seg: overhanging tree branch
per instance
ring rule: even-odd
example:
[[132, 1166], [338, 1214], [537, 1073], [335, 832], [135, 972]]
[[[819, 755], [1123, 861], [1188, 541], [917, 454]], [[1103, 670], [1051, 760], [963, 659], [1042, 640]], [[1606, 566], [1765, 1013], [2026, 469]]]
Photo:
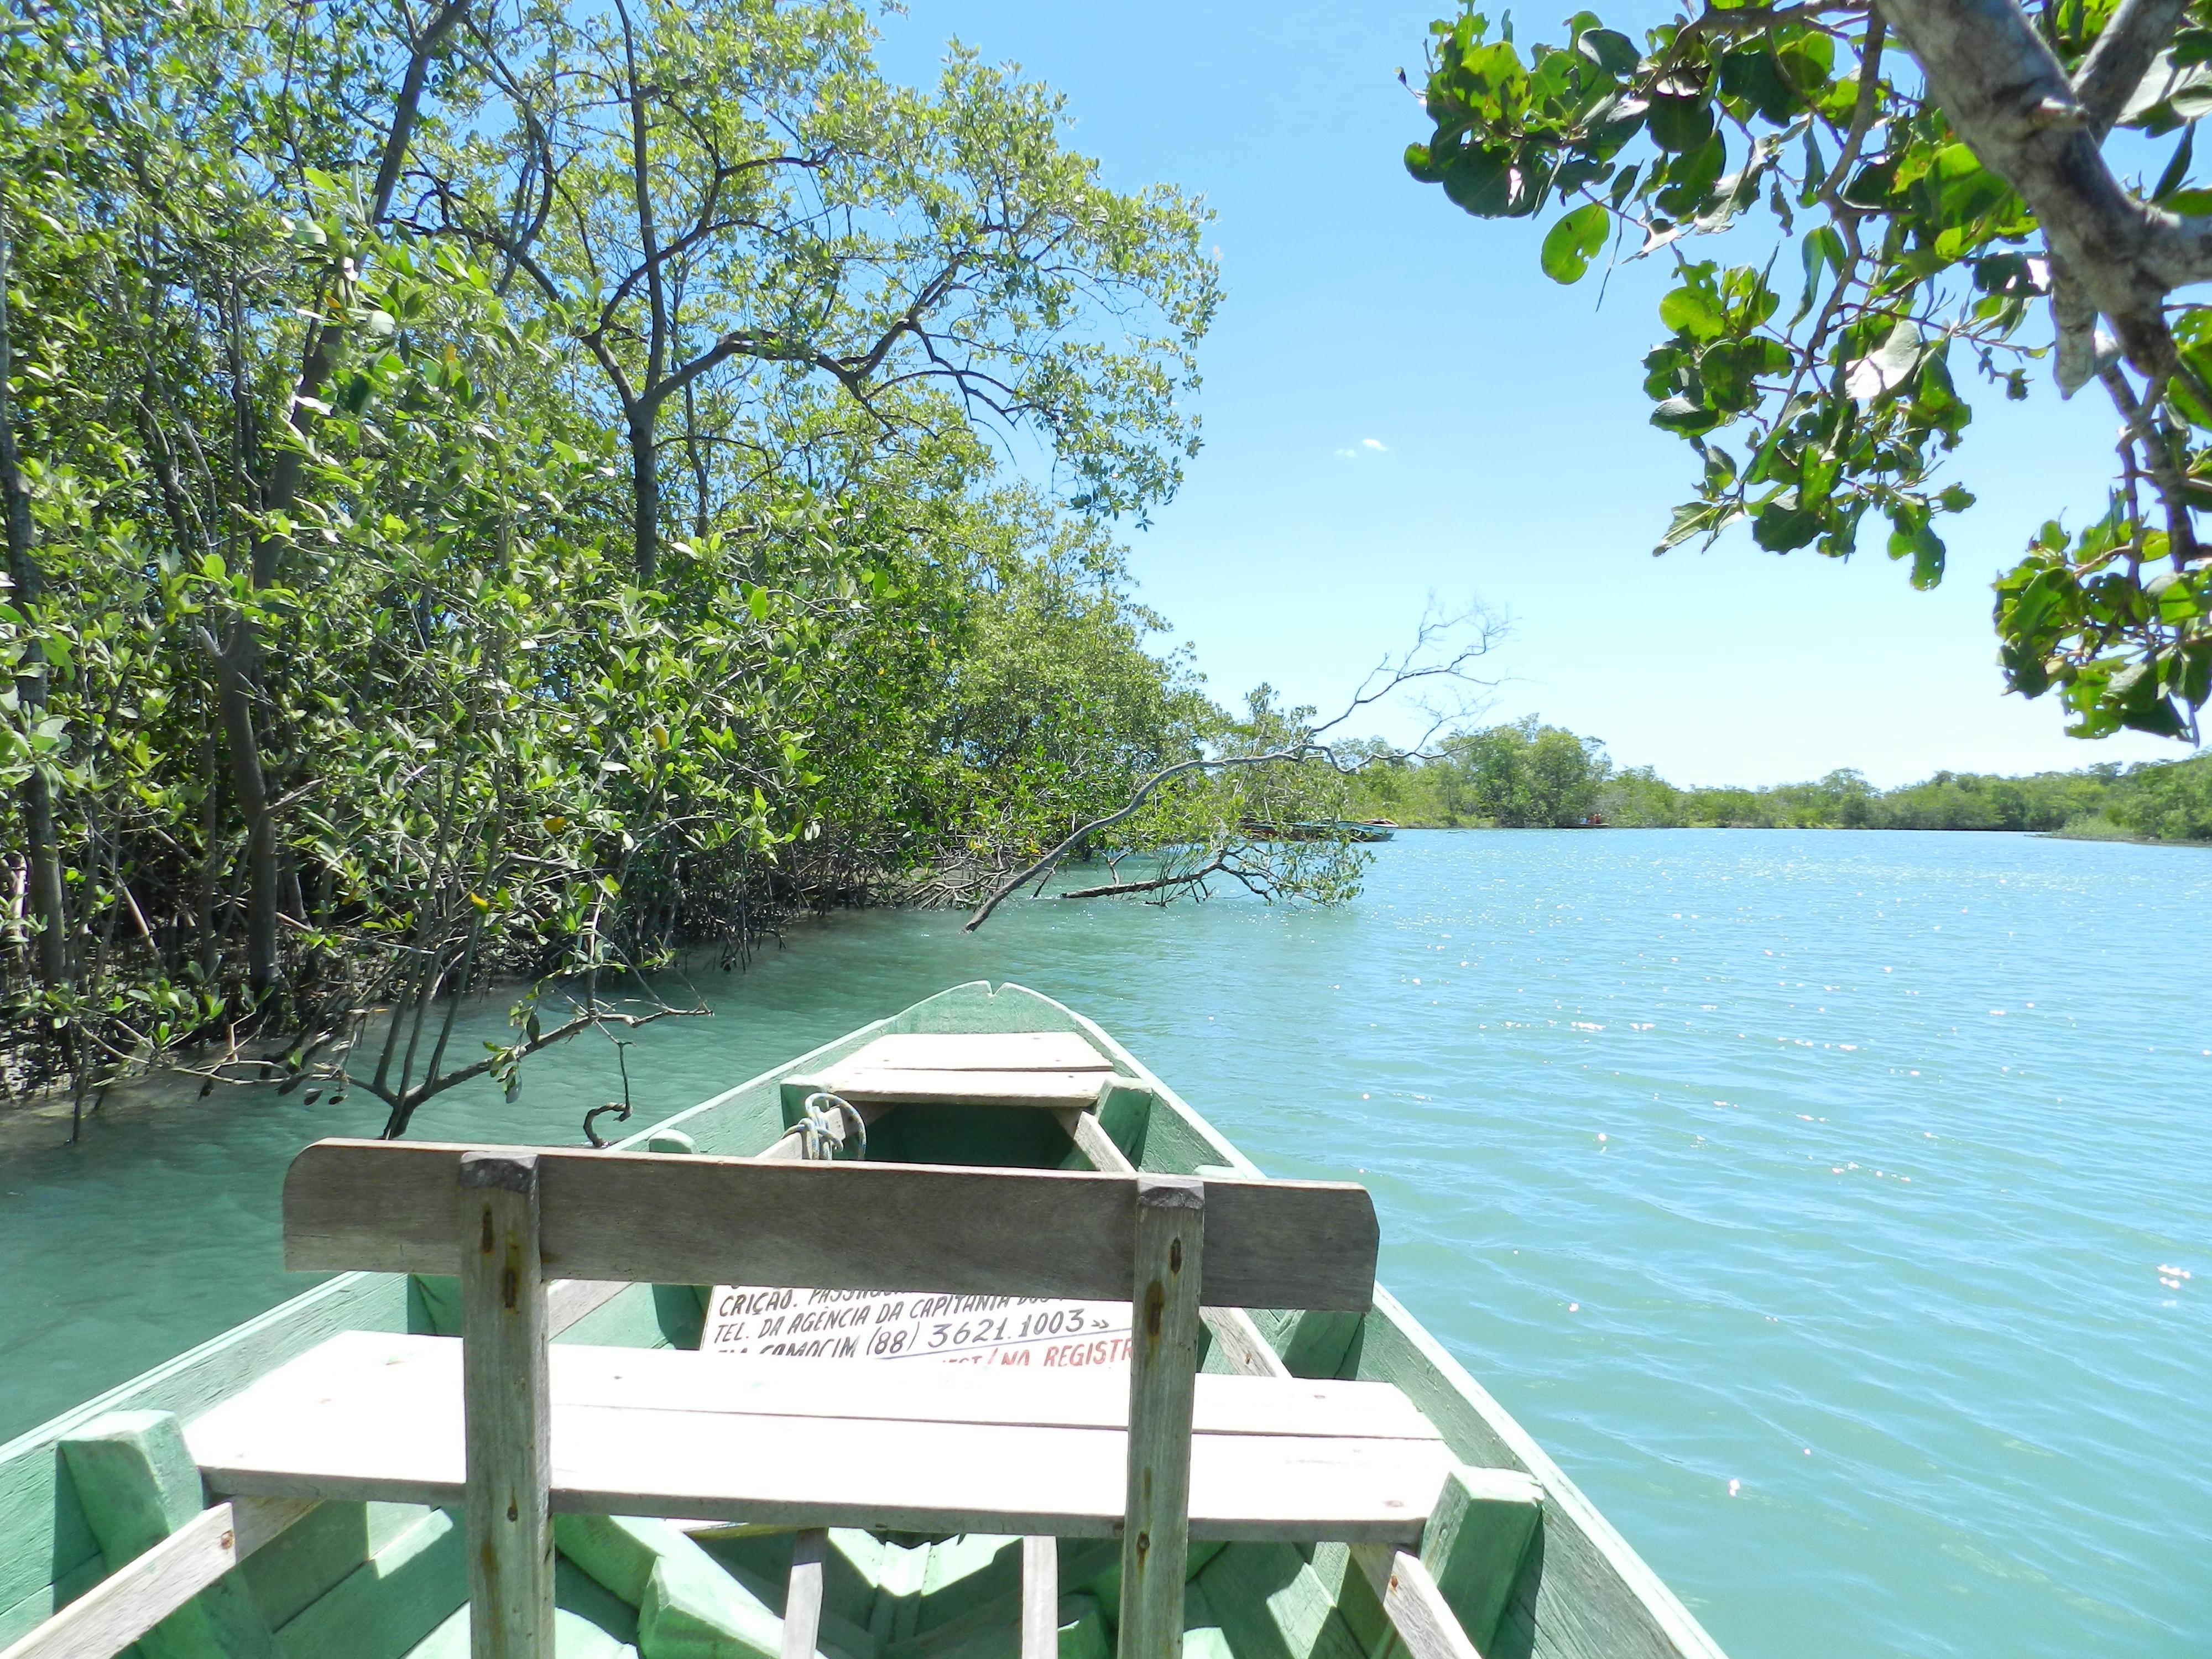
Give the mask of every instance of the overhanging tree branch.
[[[1374, 763], [1373, 756], [1344, 765], [1323, 738], [1362, 712], [1411, 685], [1446, 679], [1488, 688], [1494, 683], [1474, 681], [1470, 666], [1498, 647], [1509, 626], [1505, 619], [1477, 605], [1454, 617], [1431, 612], [1421, 623], [1413, 645], [1382, 661], [1364, 678], [1340, 713], [1327, 721], [1302, 726], [1291, 740], [1256, 754], [1198, 757], [1161, 768], [1142, 781], [1121, 807], [1086, 822], [1012, 876], [1001, 879], [973, 911], [962, 930], [970, 933], [981, 927], [1004, 901], [1033, 879], [1047, 876], [1087, 841], [1135, 816], [1170, 781], [1194, 775], [1212, 775], [1320, 761], [1346, 773]], [[1389, 757], [1396, 759], [1425, 758], [1425, 746], [1443, 727], [1464, 713], [1429, 710], [1430, 723], [1419, 744]], [[1184, 875], [1146, 884], [1087, 890], [1066, 896], [1090, 896], [1187, 884], [1195, 878]], [[1458, 635], [1462, 640], [1442, 659], [1422, 660], [1438, 641]]]

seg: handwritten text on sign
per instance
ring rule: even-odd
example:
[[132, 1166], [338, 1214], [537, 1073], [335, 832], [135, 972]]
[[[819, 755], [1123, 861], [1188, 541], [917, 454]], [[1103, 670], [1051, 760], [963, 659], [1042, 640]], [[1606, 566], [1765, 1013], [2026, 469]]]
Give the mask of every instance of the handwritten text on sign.
[[711, 1294], [701, 1351], [715, 1354], [898, 1360], [1062, 1369], [1127, 1363], [1132, 1316], [1128, 1303], [909, 1292], [834, 1291], [718, 1285]]

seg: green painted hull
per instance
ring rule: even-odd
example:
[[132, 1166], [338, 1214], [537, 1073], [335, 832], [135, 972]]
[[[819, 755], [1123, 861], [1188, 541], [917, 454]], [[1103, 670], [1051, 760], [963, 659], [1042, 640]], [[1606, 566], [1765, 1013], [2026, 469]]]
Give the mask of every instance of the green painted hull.
[[[1367, 1316], [1254, 1314], [1293, 1373], [1395, 1382], [1429, 1418], [1465, 1464], [1527, 1471], [1544, 1489], [1543, 1524], [1483, 1659], [1612, 1656], [1718, 1659], [1719, 1650], [1696, 1621], [1517, 1423], [1380, 1288]], [[0, 1448], [0, 1649], [37, 1626], [108, 1572], [58, 1446], [97, 1417], [124, 1409], [167, 1410], [186, 1422], [283, 1362], [346, 1328], [453, 1334], [458, 1312], [447, 1282], [358, 1273], [338, 1277]], [[467, 1653], [464, 1542], [452, 1515], [411, 1506], [329, 1503], [236, 1570], [283, 1659], [458, 1659]], [[1146, 1066], [1091, 1021], [1031, 991], [978, 983], [956, 988], [734, 1088], [623, 1143], [639, 1149], [676, 1130], [707, 1155], [757, 1153], [785, 1131], [784, 1077], [816, 1069], [889, 1032], [1079, 1031], [1155, 1091], [1152, 1105], [1104, 1124], [1127, 1155], [1146, 1170], [1190, 1173], [1207, 1165], [1258, 1171]], [[1016, 1659], [1019, 1540], [971, 1537], [933, 1541], [839, 1532], [828, 1558], [821, 1648], [829, 1659]], [[1235, 1544], [1194, 1551], [1185, 1653], [1211, 1659], [1383, 1659], [1389, 1630], [1345, 1547]], [[1086, 1167], [1047, 1112], [942, 1108], [885, 1116], [872, 1133], [871, 1156], [914, 1161]], [[557, 1340], [628, 1346], [696, 1346], [703, 1317], [696, 1287], [638, 1285], [586, 1316]], [[561, 1563], [559, 1659], [636, 1653], [637, 1604], [567, 1559]], [[1062, 1542], [1063, 1656], [1106, 1659], [1118, 1545]], [[710, 1541], [736, 1600], [770, 1615], [779, 1611], [793, 1546], [787, 1534]], [[157, 1632], [133, 1651], [160, 1659], [178, 1650]], [[745, 1651], [711, 1643], [684, 1650], [702, 1656]]]

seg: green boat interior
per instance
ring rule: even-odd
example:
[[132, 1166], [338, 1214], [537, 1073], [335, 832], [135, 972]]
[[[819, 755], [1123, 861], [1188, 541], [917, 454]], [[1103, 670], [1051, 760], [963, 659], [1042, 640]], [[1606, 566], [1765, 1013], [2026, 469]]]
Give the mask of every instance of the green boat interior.
[[[554, 1414], [648, 1399], [665, 1471], [647, 1480], [627, 1450], [553, 1493], [553, 1649], [561, 1659], [1108, 1659], [1123, 1613], [1121, 1468], [1130, 1432], [1055, 1482], [1017, 1437], [985, 1440], [965, 1473], [923, 1418], [1024, 1422], [1016, 1371], [840, 1358], [836, 1340], [787, 1359], [702, 1357], [712, 1285], [621, 1282], [625, 1261], [688, 1261], [678, 1243], [629, 1249], [544, 1289]], [[421, 1269], [422, 1245], [370, 1240], [366, 1176], [331, 1164], [320, 1243], [288, 1237], [289, 1261], [410, 1263], [410, 1270], [348, 1272], [0, 1449], [0, 1658], [455, 1659], [471, 1651], [470, 1532], [459, 1497], [458, 1342], [464, 1323], [461, 1280]], [[1213, 1308], [1200, 1329], [1188, 1542], [1177, 1613], [1182, 1653], [1207, 1659], [1522, 1659], [1527, 1655], [1719, 1655], [1705, 1632], [1518, 1425], [1378, 1286], [1363, 1312], [1323, 1285], [1303, 1309]], [[752, 1158], [803, 1179], [809, 1156], [978, 1170], [1148, 1172], [1283, 1193], [1119, 1043], [1084, 1017], [1020, 987], [959, 986], [630, 1137], [617, 1150], [666, 1158]], [[1251, 1419], [1296, 1378], [1350, 1387], [1305, 1389], [1286, 1429], [1322, 1473], [1271, 1482], [1231, 1455], [1274, 1456]], [[753, 1438], [714, 1452], [715, 1377], [722, 1365], [775, 1404], [745, 1419]], [[817, 1468], [861, 1469], [818, 1509], [738, 1502]], [[1291, 1486], [1333, 1535], [1273, 1536], [1293, 1510], [1255, 1491]], [[583, 1512], [590, 1494], [652, 1488], [661, 1516]], [[970, 1066], [934, 1037], [1037, 1038]], [[1127, 1398], [1127, 1366], [1100, 1369], [1066, 1399]], [[430, 1450], [404, 1469], [374, 1449], [411, 1429]], [[296, 1192], [316, 1156], [360, 1144], [325, 1143], [294, 1166], [287, 1217], [313, 1207]], [[860, 1421], [863, 1398], [908, 1401], [906, 1422]], [[1382, 1518], [1399, 1499], [1408, 1481], [1427, 1494], [1407, 1520]], [[1358, 1453], [1338, 1494], [1333, 1435]], [[961, 1515], [1004, 1514], [996, 1531], [943, 1524]], [[1220, 1272], [1243, 1272], [1225, 1222]], [[167, 1573], [179, 1587], [151, 1600], [142, 1583]], [[559, 1271], [548, 1196], [546, 1273]], [[601, 1154], [548, 1153], [565, 1170]], [[130, 1610], [173, 1607], [148, 1629]]]

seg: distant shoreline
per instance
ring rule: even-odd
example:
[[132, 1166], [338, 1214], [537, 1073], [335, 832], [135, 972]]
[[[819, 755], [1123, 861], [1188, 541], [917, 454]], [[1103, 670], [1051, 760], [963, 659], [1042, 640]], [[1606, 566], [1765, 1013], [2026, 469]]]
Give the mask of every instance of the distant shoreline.
[[1658, 825], [1638, 824], [1604, 824], [1504, 826], [1493, 823], [1449, 823], [1401, 821], [1392, 827], [1400, 830], [1429, 830], [1455, 833], [1504, 833], [1622, 830], [1656, 832], [1722, 830], [1768, 832], [1787, 830], [1895, 834], [2009, 834], [2087, 843], [2106, 842], [2150, 847], [2212, 849], [2212, 838], [2169, 839], [2140, 836], [2117, 830], [2099, 829], [2086, 831], [2066, 828], [2042, 830], [2005, 829], [1990, 826], [1960, 826], [1954, 828], [1912, 825], [1767, 824], [1740, 823]]

